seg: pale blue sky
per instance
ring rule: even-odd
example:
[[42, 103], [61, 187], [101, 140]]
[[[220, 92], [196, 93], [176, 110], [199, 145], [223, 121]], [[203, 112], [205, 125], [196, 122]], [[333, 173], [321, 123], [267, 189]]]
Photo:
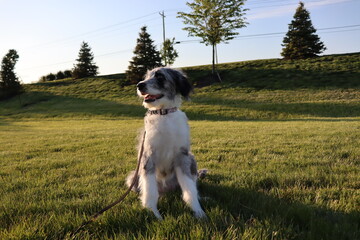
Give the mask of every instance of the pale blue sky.
[[[4, 56], [9, 49], [16, 49], [20, 56], [15, 72], [24, 83], [37, 82], [40, 77], [49, 73], [72, 68], [77, 57], [81, 42], [85, 41], [89, 43], [95, 56], [95, 62], [99, 67], [100, 75], [125, 72], [133, 55], [133, 51], [141, 26], [147, 25], [152, 38], [159, 48], [162, 41], [162, 20], [158, 12], [165, 11], [166, 35], [169, 38], [175, 37], [177, 41], [188, 41], [175, 46], [180, 55], [173, 67], [180, 67], [207, 64], [211, 64], [211, 48], [197, 42], [187, 36], [187, 32], [181, 30], [184, 26], [176, 16], [178, 11], [189, 11], [185, 0], [135, 0], [131, 1], [99, 0], [0, 0], [0, 59]], [[281, 45], [284, 34], [258, 36], [259, 34], [276, 33], [286, 32], [299, 1], [295, 0], [248, 0], [245, 6], [250, 9], [247, 13], [248, 27], [239, 30], [240, 34], [238, 38], [218, 46], [219, 62], [228, 62], [272, 58], [280, 58]], [[312, 21], [327, 49], [323, 54], [334, 54], [360, 51], [360, 0], [304, 0], [305, 6], [310, 12]]]

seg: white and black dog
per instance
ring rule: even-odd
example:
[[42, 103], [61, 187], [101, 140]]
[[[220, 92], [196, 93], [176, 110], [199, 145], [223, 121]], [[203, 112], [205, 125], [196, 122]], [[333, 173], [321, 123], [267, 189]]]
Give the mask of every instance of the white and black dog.
[[[137, 177], [137, 182], [133, 190], [139, 191], [142, 205], [152, 211], [158, 219], [162, 219], [157, 207], [159, 194], [172, 190], [180, 186], [183, 193], [183, 199], [192, 209], [196, 217], [201, 218], [206, 217], [205, 213], [202, 209], [198, 200], [197, 181], [198, 176], [197, 167], [194, 157], [190, 152], [190, 140], [188, 120], [184, 112], [179, 110], [183, 98], [188, 99], [190, 93], [192, 88], [185, 75], [180, 71], [169, 68], [160, 67], [147, 72], [145, 79], [137, 84], [137, 92], [139, 97], [143, 98], [143, 106], [148, 109], [145, 119], [145, 129], [146, 133], [144, 141], [142, 158], [138, 176], [134, 176], [134, 170], [127, 178], [127, 185], [130, 186], [134, 177]], [[204, 175], [207, 170], [203, 170], [200, 174]]]

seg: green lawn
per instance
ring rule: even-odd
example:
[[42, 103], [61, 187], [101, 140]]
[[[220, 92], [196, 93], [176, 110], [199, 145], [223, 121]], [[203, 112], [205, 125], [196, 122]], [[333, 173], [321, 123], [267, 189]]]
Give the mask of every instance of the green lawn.
[[[360, 69], [360, 53], [297, 61], [265, 60], [226, 64], [218, 66], [225, 82], [195, 89], [191, 102], [186, 102], [182, 108], [190, 119], [192, 150], [197, 159], [199, 167], [209, 169], [209, 175], [199, 182], [201, 203], [208, 216], [207, 222], [194, 219], [191, 210], [181, 201], [181, 191], [167, 194], [160, 199], [159, 208], [165, 221], [158, 221], [149, 211], [142, 209], [137, 194], [131, 193], [122, 204], [114, 207], [77, 235], [75, 239], [307, 239], [319, 240], [360, 239]], [[134, 86], [120, 86], [124, 75], [112, 75], [79, 80], [67, 80], [27, 85], [25, 94], [0, 103], [0, 239], [70, 239], [70, 234], [88, 217], [106, 205], [114, 201], [125, 191], [124, 180], [128, 172], [136, 167], [136, 137], [143, 123], [142, 118], [145, 112], [135, 94]], [[207, 83], [209, 66], [185, 69], [195, 85]]]
[[[116, 206], [79, 234], [78, 239], [172, 239], [177, 238], [208, 239], [233, 239], [241, 236], [245, 239], [355, 239], [359, 237], [359, 155], [360, 123], [354, 120], [334, 120], [286, 121], [243, 121], [237, 122], [191, 121], [193, 151], [197, 158], [199, 167], [210, 169], [210, 175], [199, 183], [200, 194], [203, 198], [201, 202], [209, 217], [208, 221], [201, 222], [193, 218], [191, 210], [185, 206], [181, 199], [181, 193], [168, 194], [161, 198], [159, 207], [166, 220], [159, 222], [150, 213], [142, 209], [135, 193], [131, 193], [122, 205]], [[137, 130], [143, 123], [138, 120], [55, 120], [31, 120], [3, 121], [0, 127], [1, 176], [0, 239], [62, 239], [78, 226], [88, 216], [115, 200], [125, 191], [124, 178], [129, 171], [135, 168], [136, 162], [135, 141]]]

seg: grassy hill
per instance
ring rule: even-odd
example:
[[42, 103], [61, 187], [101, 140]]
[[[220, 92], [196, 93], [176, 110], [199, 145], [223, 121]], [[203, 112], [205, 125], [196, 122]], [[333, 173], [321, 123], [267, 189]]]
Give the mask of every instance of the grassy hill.
[[[110, 210], [77, 235], [75, 239], [282, 239], [360, 239], [360, 184], [359, 170], [360, 160], [360, 53], [319, 57], [311, 60], [289, 61], [274, 59], [221, 64], [218, 68], [224, 83], [211, 83], [210, 66], [183, 68], [196, 87], [190, 102], [183, 103], [183, 108], [190, 120], [192, 147], [200, 168], [209, 168], [210, 174], [199, 185], [201, 203], [209, 218], [206, 222], [193, 219], [191, 210], [182, 203], [180, 191], [164, 195], [159, 202], [159, 209], [164, 218], [162, 222], [157, 221], [150, 212], [143, 210], [135, 193], [131, 193], [124, 203]], [[78, 80], [66, 80], [26, 85], [26, 94], [0, 103], [0, 239], [71, 239], [70, 235], [87, 217], [116, 199], [125, 191], [124, 180], [128, 172], [135, 168], [136, 160], [135, 140], [145, 111], [136, 95], [134, 86], [122, 86], [124, 75], [119, 74]]]
[[[358, 117], [360, 110], [360, 53], [355, 54], [326, 56], [308, 60], [288, 61], [277, 59], [251, 61], [223, 64], [219, 65], [219, 71], [224, 83], [213, 83], [210, 76], [211, 66], [200, 66], [183, 69], [197, 88], [191, 102], [185, 103], [184, 108], [189, 115], [190, 119], [198, 120], [202, 119], [215, 120], [258, 120], [292, 119], [322, 117]], [[136, 95], [134, 86], [120, 87], [125, 76], [121, 74], [76, 80], [61, 80], [52, 82], [27, 85], [26, 89], [27, 93], [16, 99], [0, 103], [0, 115], [14, 118], [33, 117], [47, 118], [52, 117], [86, 117], [90, 116], [109, 117], [140, 118], [144, 112]]]

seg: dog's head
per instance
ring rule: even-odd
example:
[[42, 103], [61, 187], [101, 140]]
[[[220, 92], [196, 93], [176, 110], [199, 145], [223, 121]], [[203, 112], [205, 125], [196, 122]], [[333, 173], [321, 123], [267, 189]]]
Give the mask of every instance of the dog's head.
[[137, 92], [139, 96], [143, 98], [143, 104], [146, 108], [153, 109], [157, 109], [175, 107], [179, 107], [181, 103], [181, 95], [184, 99], [188, 99], [192, 88], [185, 74], [178, 70], [172, 69], [170, 68], [160, 67], [147, 72], [145, 79], [137, 84]]

